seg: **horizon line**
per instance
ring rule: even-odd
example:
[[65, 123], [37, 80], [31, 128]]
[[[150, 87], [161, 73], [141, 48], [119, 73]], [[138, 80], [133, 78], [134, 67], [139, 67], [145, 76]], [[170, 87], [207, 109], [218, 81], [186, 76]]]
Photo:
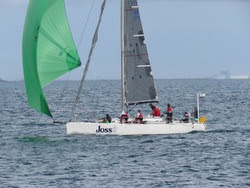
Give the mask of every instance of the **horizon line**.
[[[242, 79], [244, 78], [218, 78], [209, 77], [205, 78], [157, 78], [153, 80], [194, 80], [198, 79], [203, 80], [246, 80], [250, 79], [250, 77], [246, 78]], [[86, 81], [119, 81], [122, 79], [107, 79], [103, 78], [105, 79], [86, 79]], [[18, 80], [5, 80], [0, 78], [0, 82], [24, 82], [24, 79]], [[55, 82], [66, 81], [81, 81], [81, 79], [68, 79], [70, 80], [63, 79], [59, 80], [61, 79], [53, 81]]]

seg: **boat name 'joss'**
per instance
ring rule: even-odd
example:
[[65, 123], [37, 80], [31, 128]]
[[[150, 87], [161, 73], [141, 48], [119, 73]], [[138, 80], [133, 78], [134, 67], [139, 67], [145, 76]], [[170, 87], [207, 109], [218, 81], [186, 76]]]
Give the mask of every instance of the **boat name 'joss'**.
[[101, 126], [98, 126], [98, 130], [97, 128], [96, 133], [112, 133], [112, 128], [101, 128]]

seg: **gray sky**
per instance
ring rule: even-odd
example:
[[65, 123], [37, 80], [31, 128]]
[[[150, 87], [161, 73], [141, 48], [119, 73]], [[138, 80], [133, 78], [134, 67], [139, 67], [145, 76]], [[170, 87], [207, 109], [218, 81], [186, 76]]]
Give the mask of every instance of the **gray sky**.
[[[231, 71], [232, 75], [250, 75], [250, 0], [139, 0], [140, 10], [150, 59], [155, 78], [187, 78], [208, 77], [218, 73], [222, 70], [227, 70]], [[27, 8], [28, 0], [0, 0], [0, 23], [1, 27], [0, 32], [0, 77], [9, 80], [19, 80], [23, 78], [22, 71], [22, 51], [21, 47], [23, 26]], [[107, 0], [107, 5], [105, 10], [102, 24], [100, 30], [99, 42], [93, 56], [88, 75], [88, 79], [120, 79], [120, 73], [120, 0]], [[94, 0], [66, 0], [67, 10], [68, 15], [75, 41], [78, 46], [90, 7]], [[100, 0], [95, 0], [95, 2], [92, 14], [83, 36], [83, 40], [79, 46], [79, 51], [83, 63], [86, 62], [94, 27], [96, 24], [96, 19], [99, 12]], [[70, 79], [80, 79], [82, 68], [70, 73]]]

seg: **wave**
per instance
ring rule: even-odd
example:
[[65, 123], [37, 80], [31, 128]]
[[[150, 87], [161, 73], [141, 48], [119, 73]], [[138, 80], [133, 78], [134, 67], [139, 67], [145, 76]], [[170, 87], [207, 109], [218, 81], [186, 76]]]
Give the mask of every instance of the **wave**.
[[204, 133], [246, 133], [250, 132], [250, 129], [219, 129], [215, 130], [208, 130]]
[[19, 141], [24, 142], [39, 143], [46, 142], [50, 142], [49, 138], [44, 136], [25, 136], [23, 137], [17, 138]]
[[37, 143], [59, 143], [61, 144], [66, 143], [73, 142], [74, 139], [72, 139], [65, 137], [58, 137], [54, 138], [54, 137], [43, 136], [39, 136], [33, 135], [35, 136], [24, 136], [15, 138], [20, 142], [24, 142]]

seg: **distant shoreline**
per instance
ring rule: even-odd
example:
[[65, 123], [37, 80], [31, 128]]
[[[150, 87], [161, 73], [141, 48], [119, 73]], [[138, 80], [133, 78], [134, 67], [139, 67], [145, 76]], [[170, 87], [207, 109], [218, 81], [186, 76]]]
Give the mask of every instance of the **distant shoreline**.
[[0, 82], [7, 82], [7, 81], [0, 78]]
[[[249, 80], [249, 78], [233, 78], [229, 79], [215, 78], [162, 78], [158, 79], [154, 79], [157, 80]], [[119, 79], [88, 79], [85, 81], [122, 81]], [[0, 79], [0, 82], [24, 82], [24, 80], [6, 80]], [[70, 82], [74, 81], [78, 82], [81, 80], [57, 80], [53, 82], [65, 82], [69, 81]]]

